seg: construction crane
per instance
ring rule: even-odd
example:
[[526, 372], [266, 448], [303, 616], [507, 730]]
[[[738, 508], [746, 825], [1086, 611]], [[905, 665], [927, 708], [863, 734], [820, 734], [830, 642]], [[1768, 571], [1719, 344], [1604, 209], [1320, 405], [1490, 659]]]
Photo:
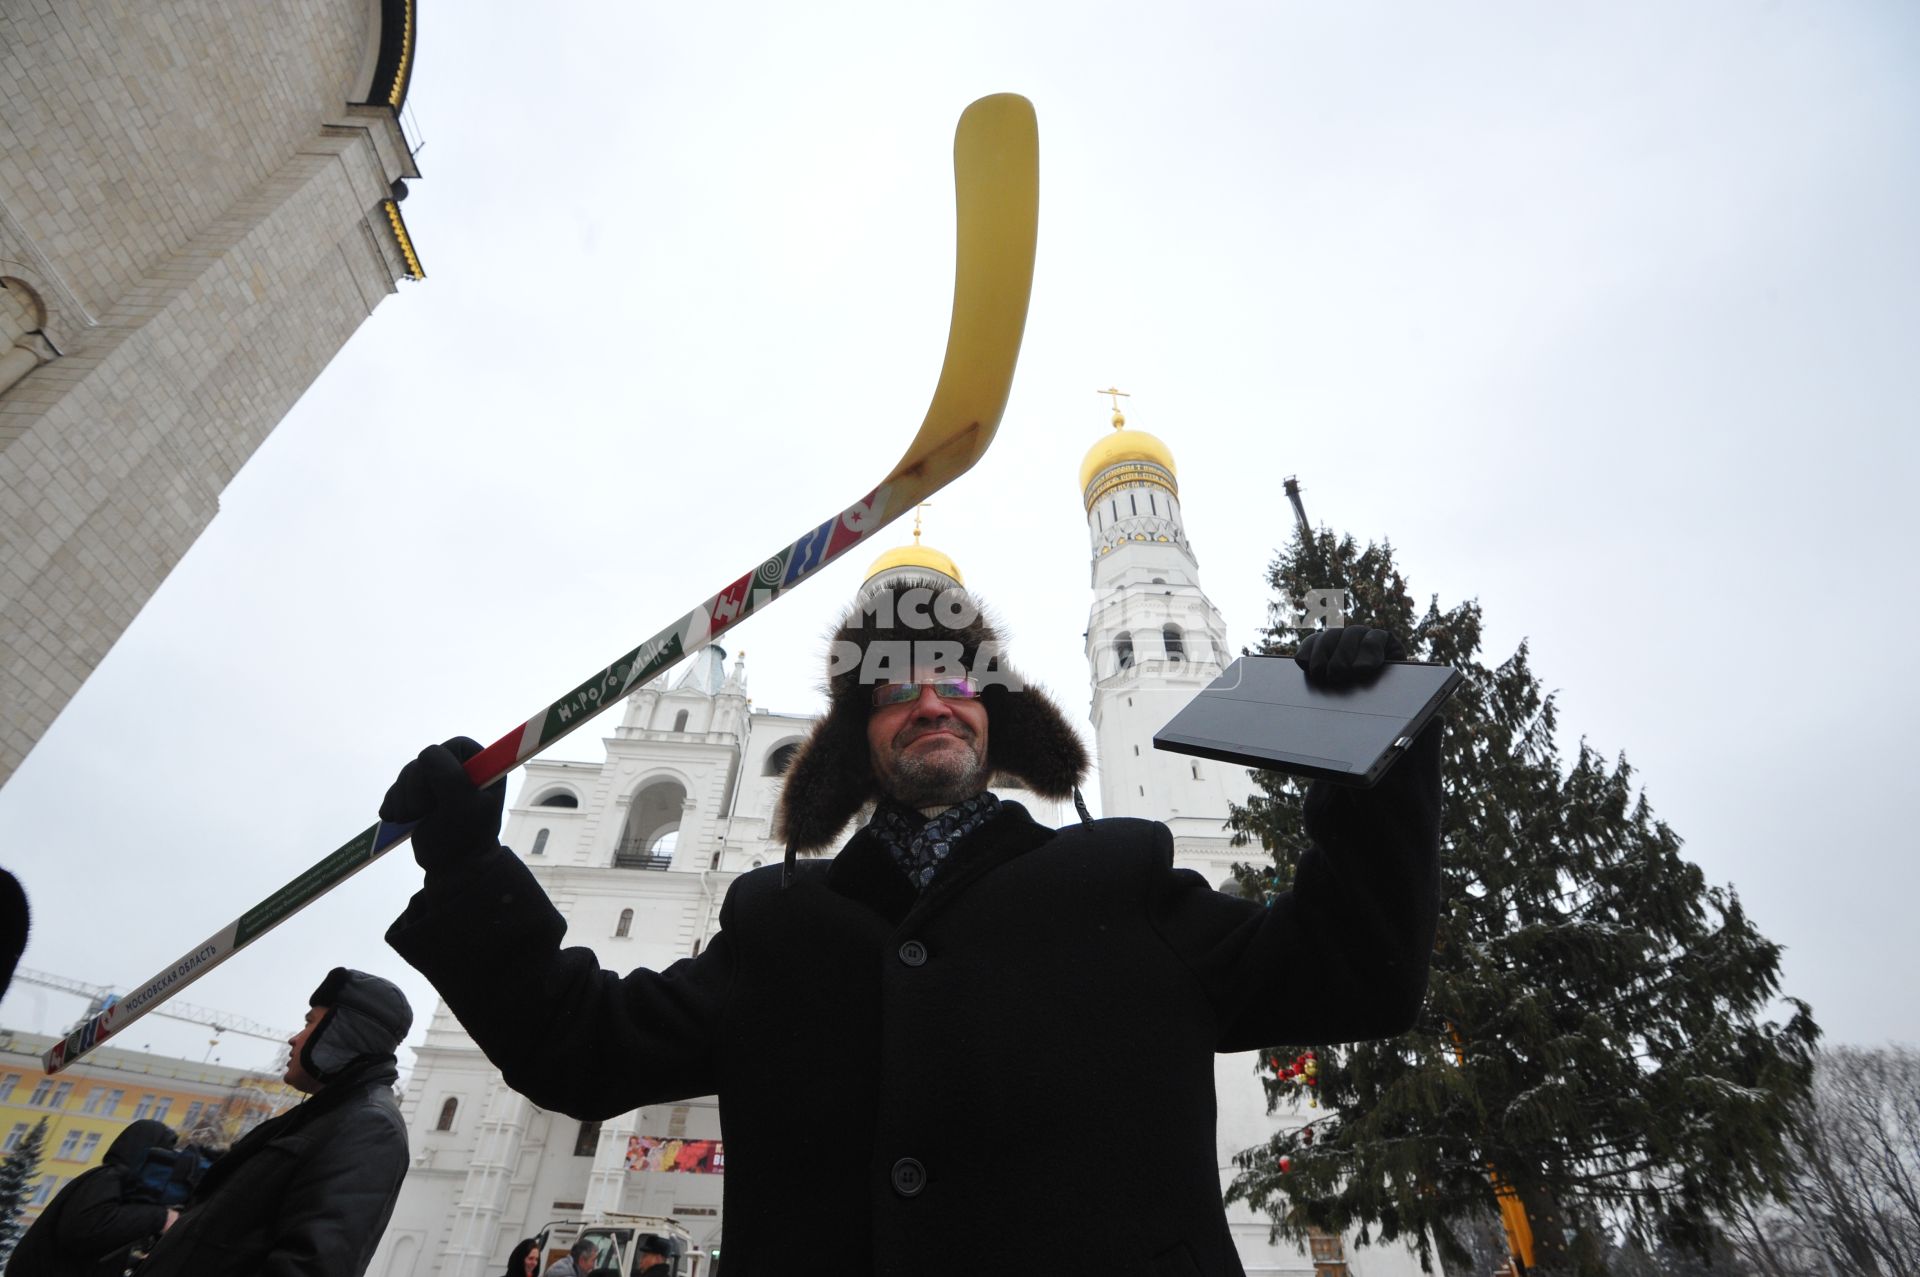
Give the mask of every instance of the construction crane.
[[[232, 1033], [284, 1043], [292, 1036], [289, 1032], [224, 1012], [170, 1000], [163, 1008], [157, 1008], [151, 1013], [209, 1027], [217, 1034]], [[13, 980], [62, 991], [89, 999], [89, 1006], [79, 1022], [83, 1023], [119, 998], [111, 986], [96, 985], [51, 973], [18, 967]]]

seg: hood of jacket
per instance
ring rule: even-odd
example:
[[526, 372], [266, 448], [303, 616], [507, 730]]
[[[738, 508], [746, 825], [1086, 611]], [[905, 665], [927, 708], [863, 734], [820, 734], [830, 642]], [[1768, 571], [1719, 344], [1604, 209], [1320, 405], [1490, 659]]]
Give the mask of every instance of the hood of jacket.
[[386, 979], [338, 966], [327, 975], [310, 998], [310, 1006], [328, 1008], [327, 1013], [302, 1045], [300, 1063], [309, 1075], [321, 1083], [331, 1083], [358, 1061], [393, 1057], [412, 1024], [412, 1011], [402, 991]]

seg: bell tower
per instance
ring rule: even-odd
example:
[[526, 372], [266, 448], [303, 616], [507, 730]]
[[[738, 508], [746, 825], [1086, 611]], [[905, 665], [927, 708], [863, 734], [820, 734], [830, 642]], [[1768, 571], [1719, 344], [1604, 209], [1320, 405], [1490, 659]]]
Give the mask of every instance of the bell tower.
[[1154, 435], [1130, 428], [1118, 401], [1127, 394], [1110, 387], [1112, 431], [1088, 449], [1078, 475], [1090, 538], [1093, 597], [1086, 639], [1100, 771], [1101, 813], [1161, 819], [1174, 830], [1177, 856], [1218, 883], [1234, 859], [1223, 826], [1230, 798], [1244, 799], [1248, 789], [1244, 768], [1153, 750], [1151, 736], [1230, 663], [1224, 620], [1201, 587], [1197, 560], [1185, 533], [1176, 466], [1170, 448]]

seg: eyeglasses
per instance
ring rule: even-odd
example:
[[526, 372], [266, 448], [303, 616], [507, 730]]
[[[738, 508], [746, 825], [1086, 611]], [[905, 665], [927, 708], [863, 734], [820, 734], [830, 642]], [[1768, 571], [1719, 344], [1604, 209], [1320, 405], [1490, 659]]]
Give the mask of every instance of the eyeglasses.
[[966, 678], [929, 680], [925, 682], [884, 684], [876, 687], [873, 696], [873, 708], [881, 708], [914, 702], [920, 698], [923, 688], [931, 688], [941, 700], [977, 700], [982, 690]]

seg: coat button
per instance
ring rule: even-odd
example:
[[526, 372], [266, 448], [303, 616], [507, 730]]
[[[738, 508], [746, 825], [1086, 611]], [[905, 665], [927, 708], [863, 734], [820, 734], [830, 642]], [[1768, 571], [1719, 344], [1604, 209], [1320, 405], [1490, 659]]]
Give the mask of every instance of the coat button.
[[912, 1197], [917, 1195], [924, 1189], [926, 1182], [926, 1173], [922, 1164], [913, 1158], [902, 1158], [893, 1165], [891, 1177], [894, 1190], [903, 1197]]
[[924, 965], [928, 958], [928, 951], [925, 945], [917, 940], [910, 940], [902, 944], [897, 954], [903, 963], [911, 967], [918, 967]]

